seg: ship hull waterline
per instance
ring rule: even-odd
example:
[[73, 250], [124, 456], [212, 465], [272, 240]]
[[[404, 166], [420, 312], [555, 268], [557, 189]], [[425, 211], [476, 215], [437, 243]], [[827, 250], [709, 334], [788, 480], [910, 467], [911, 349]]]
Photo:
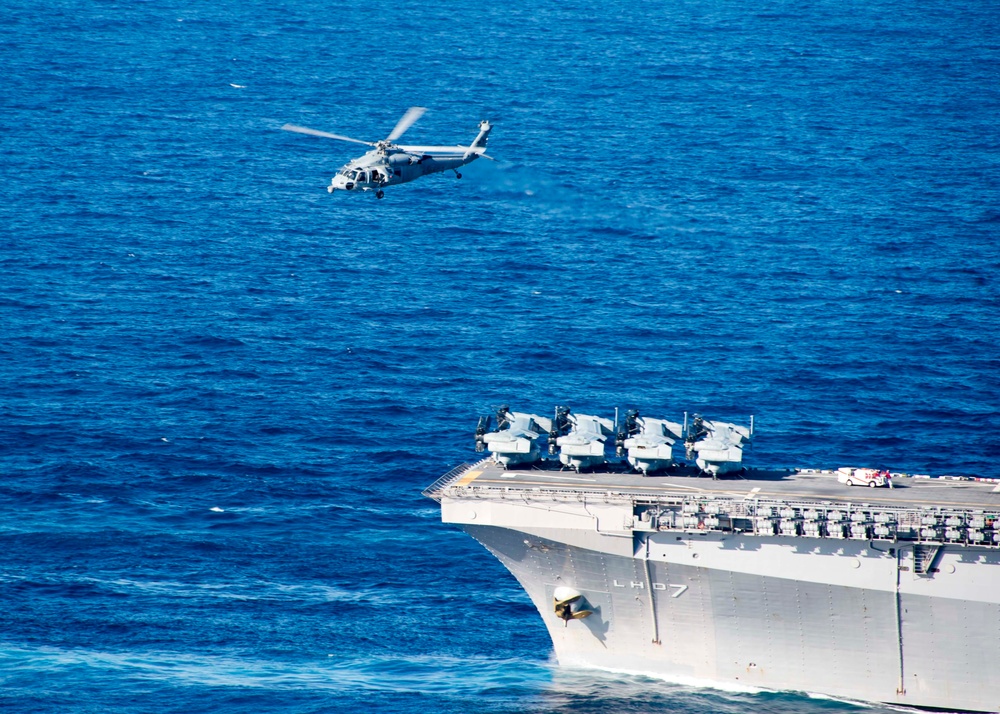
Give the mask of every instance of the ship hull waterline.
[[[582, 545], [565, 529], [524, 529], [464, 523], [461, 527], [494, 554], [517, 579], [540, 612], [560, 664], [648, 674], [680, 682], [694, 682], [731, 689], [797, 691], [846, 699], [958, 711], [998, 711], [991, 682], [1000, 650], [994, 629], [1000, 617], [1000, 554], [994, 548], [946, 547], [938, 553], [934, 577], [914, 574], [907, 564], [907, 548], [861, 541], [749, 536], [736, 534], [668, 532], [592, 535]], [[579, 591], [592, 616], [565, 622], [553, 613], [553, 591], [567, 585]]]

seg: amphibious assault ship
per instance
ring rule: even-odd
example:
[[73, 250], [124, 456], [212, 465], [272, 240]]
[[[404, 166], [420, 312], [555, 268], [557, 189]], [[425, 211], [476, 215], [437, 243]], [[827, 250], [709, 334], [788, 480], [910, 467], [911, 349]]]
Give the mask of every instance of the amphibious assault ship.
[[[1000, 484], [989, 480], [923, 477], [856, 468], [777, 470], [744, 468], [741, 451], [754, 435], [751, 428], [697, 418], [680, 424], [628, 412], [618, 424], [558, 408], [551, 418], [500, 408], [494, 429], [485, 417], [476, 430], [477, 448], [490, 457], [449, 471], [423, 493], [441, 503], [443, 522], [457, 524], [494, 554], [519, 581], [543, 617], [560, 663], [645, 674], [683, 683], [762, 691], [792, 690], [847, 699], [955, 711], [1000, 711], [1000, 678], [995, 674], [1000, 655]], [[672, 447], [682, 441], [687, 459], [674, 459]], [[612, 443], [621, 462], [604, 458]], [[542, 440], [551, 458], [542, 457]]]

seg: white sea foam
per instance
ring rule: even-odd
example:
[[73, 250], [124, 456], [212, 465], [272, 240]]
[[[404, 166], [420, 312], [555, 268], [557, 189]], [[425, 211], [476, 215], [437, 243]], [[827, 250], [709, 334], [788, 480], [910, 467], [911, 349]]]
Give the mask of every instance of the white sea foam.
[[353, 690], [390, 691], [396, 693], [456, 693], [473, 694], [501, 687], [517, 686], [542, 689], [549, 680], [549, 668], [537, 663], [481, 657], [464, 658], [444, 656], [390, 656], [342, 658], [335, 653], [317, 653], [313, 658], [298, 662], [251, 659], [229, 655], [197, 655], [173, 652], [118, 651], [75, 648], [40, 647], [36, 648], [0, 648], [0, 661], [5, 669], [23, 674], [32, 671], [51, 675], [64, 668], [87, 667], [116, 678], [123, 676], [193, 685], [289, 690], [349, 691]]
[[731, 693], [754, 694], [771, 691], [763, 688], [717, 681], [708, 679], [633, 670], [592, 666], [585, 663], [567, 662], [563, 666], [584, 670], [597, 670], [614, 674], [653, 679], [680, 686], [699, 689], [714, 689]]

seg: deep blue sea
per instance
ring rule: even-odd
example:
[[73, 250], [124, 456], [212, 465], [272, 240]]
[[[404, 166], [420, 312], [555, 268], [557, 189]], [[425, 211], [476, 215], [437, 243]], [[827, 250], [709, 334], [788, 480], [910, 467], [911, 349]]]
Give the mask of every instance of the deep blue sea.
[[[475, 419], [499, 405], [546, 414], [556, 403], [611, 417], [616, 406], [679, 421], [684, 410], [758, 426], [748, 463], [760, 466], [875, 466], [916, 473], [1000, 477], [1000, 8], [995, 1], [828, 0], [526, 1], [458, 4], [408, 0], [380, 3], [1, 0], [0, 27], [0, 704], [5, 712], [254, 712], [817, 714], [862, 711], [849, 704], [796, 695], [698, 690], [646, 678], [558, 669], [542, 621], [511, 576], [473, 540], [446, 524], [420, 490], [457, 464], [472, 460]], [[489, 161], [387, 190], [386, 199], [324, 191], [333, 173], [362, 147], [279, 131], [286, 121], [367, 140], [382, 139], [412, 104], [430, 109], [404, 137], [409, 144], [468, 143], [483, 118], [494, 122]]]

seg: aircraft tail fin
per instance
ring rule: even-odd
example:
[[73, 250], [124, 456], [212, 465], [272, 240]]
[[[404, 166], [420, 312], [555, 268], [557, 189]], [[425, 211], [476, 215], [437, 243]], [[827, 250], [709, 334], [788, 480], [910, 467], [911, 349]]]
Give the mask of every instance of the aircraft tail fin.
[[479, 126], [480, 131], [476, 138], [471, 145], [472, 148], [485, 148], [487, 144], [488, 136], [492, 128], [492, 126], [489, 121], [483, 120]]
[[489, 133], [493, 127], [487, 120], [483, 120], [479, 126], [480, 131], [476, 138], [468, 148], [464, 154], [463, 159], [468, 159], [472, 154], [492, 160], [492, 157], [486, 155], [485, 152]]

